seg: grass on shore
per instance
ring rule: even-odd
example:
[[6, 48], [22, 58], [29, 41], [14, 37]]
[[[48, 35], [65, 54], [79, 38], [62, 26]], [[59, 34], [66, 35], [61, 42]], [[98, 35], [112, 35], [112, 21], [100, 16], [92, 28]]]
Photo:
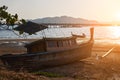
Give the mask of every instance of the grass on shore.
[[59, 74], [48, 72], [36, 71], [38, 72], [32, 72], [32, 74], [37, 75], [42, 75], [48, 77], [66, 77], [64, 76]]

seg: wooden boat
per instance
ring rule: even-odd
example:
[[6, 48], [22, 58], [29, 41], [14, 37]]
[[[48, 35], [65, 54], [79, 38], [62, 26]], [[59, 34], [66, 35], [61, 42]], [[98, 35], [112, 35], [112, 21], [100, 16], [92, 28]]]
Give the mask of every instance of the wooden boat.
[[80, 38], [85, 38], [86, 36], [83, 32], [82, 35], [79, 35], [71, 33], [72, 36]]
[[91, 35], [90, 40], [84, 43], [81, 43], [79, 46], [76, 41], [76, 37], [72, 36], [73, 37], [59, 38], [44, 38], [40, 40], [36, 41], [26, 45], [25, 47], [27, 48], [27, 53], [23, 54], [13, 54], [15, 55], [11, 54], [5, 55], [0, 56], [1, 61], [5, 64], [4, 65], [8, 66], [9, 68], [16, 69], [20, 69], [22, 68], [30, 70], [34, 70], [43, 68], [53, 66], [65, 64], [81, 60], [82, 59], [84, 59], [91, 56], [91, 52], [94, 40], [93, 39], [93, 28], [91, 28]]

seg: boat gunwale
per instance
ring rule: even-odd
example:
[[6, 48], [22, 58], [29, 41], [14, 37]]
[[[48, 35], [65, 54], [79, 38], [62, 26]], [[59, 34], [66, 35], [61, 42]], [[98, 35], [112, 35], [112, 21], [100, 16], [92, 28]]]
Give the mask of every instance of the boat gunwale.
[[44, 41], [42, 42], [50, 41], [54, 41], [58, 40], [56, 41], [60, 40], [64, 40], [62, 41], [67, 40], [76, 39], [76, 37], [72, 36], [68, 37], [64, 37], [52, 38], [45, 38], [37, 40], [31, 43], [26, 44], [24, 47], [29, 47], [33, 45], [39, 43], [37, 42], [41, 42]]

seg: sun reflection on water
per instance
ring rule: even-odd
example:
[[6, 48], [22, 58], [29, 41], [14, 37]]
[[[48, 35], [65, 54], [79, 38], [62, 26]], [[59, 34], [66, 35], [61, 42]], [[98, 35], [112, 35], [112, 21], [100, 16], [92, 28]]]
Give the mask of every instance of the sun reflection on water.
[[114, 27], [110, 27], [109, 29], [112, 33], [113, 34], [113, 38], [120, 38], [120, 26], [112, 26]]
[[112, 26], [108, 27], [95, 27], [95, 42], [99, 43], [108, 44], [116, 44], [120, 45], [120, 26]]

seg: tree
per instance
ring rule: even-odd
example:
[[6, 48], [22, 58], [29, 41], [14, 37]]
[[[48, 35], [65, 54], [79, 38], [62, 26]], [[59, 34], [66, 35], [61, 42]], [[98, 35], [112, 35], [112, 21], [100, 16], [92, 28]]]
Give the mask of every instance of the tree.
[[[4, 26], [1, 26], [2, 25], [7, 25], [5, 26], [4, 27], [4, 29], [6, 29], [10, 30], [14, 32], [14, 33], [19, 36], [19, 34], [21, 34], [23, 34], [25, 32], [29, 34], [30, 35], [31, 35], [40, 30], [42, 30], [46, 28], [47, 28], [47, 26], [41, 25], [35, 24], [37, 23], [31, 23], [33, 22], [29, 23], [30, 22], [26, 23], [27, 22], [23, 19], [19, 20], [18, 17], [18, 15], [16, 14], [13, 15], [7, 12], [8, 7], [4, 5], [5, 6], [0, 7], [0, 26], [0, 30], [1, 28], [2, 27], [3, 30], [3, 27]], [[16, 25], [14, 24], [20, 25], [18, 24], [23, 24], [24, 28], [20, 29], [18, 34], [17, 34], [13, 31], [15, 30], [18, 30], [12, 26]], [[34, 25], [39, 27], [35, 28], [35, 26], [33, 31], [29, 26], [31, 26], [33, 28]], [[26, 28], [25, 29], [25, 30], [22, 29]]]
[[[18, 14], [14, 14], [14, 15], [9, 13], [8, 10], [7, 12], [8, 7], [4, 5], [1, 7], [0, 8], [0, 29], [5, 29], [10, 30], [16, 35], [20, 37], [21, 37], [19, 34], [23, 34], [23, 32], [21, 31], [20, 30], [18, 35], [17, 33], [14, 32], [14, 27], [12, 27], [16, 24], [19, 25], [20, 24], [24, 24], [27, 22], [23, 19], [19, 20], [18, 18]], [[3, 25], [4, 25], [4, 26], [3, 27]]]
[[[4, 5], [1, 7], [0, 8], [0, 25], [4, 25], [4, 24], [7, 25], [7, 29], [9, 29], [9, 26], [12, 26], [16, 24], [22, 24], [27, 22], [23, 19], [19, 20], [18, 18], [18, 14], [15, 14], [13, 15], [7, 12], [8, 7]], [[0, 27], [1, 27], [2, 26], [0, 26]], [[13, 28], [12, 27], [12, 29], [13, 29]]]

